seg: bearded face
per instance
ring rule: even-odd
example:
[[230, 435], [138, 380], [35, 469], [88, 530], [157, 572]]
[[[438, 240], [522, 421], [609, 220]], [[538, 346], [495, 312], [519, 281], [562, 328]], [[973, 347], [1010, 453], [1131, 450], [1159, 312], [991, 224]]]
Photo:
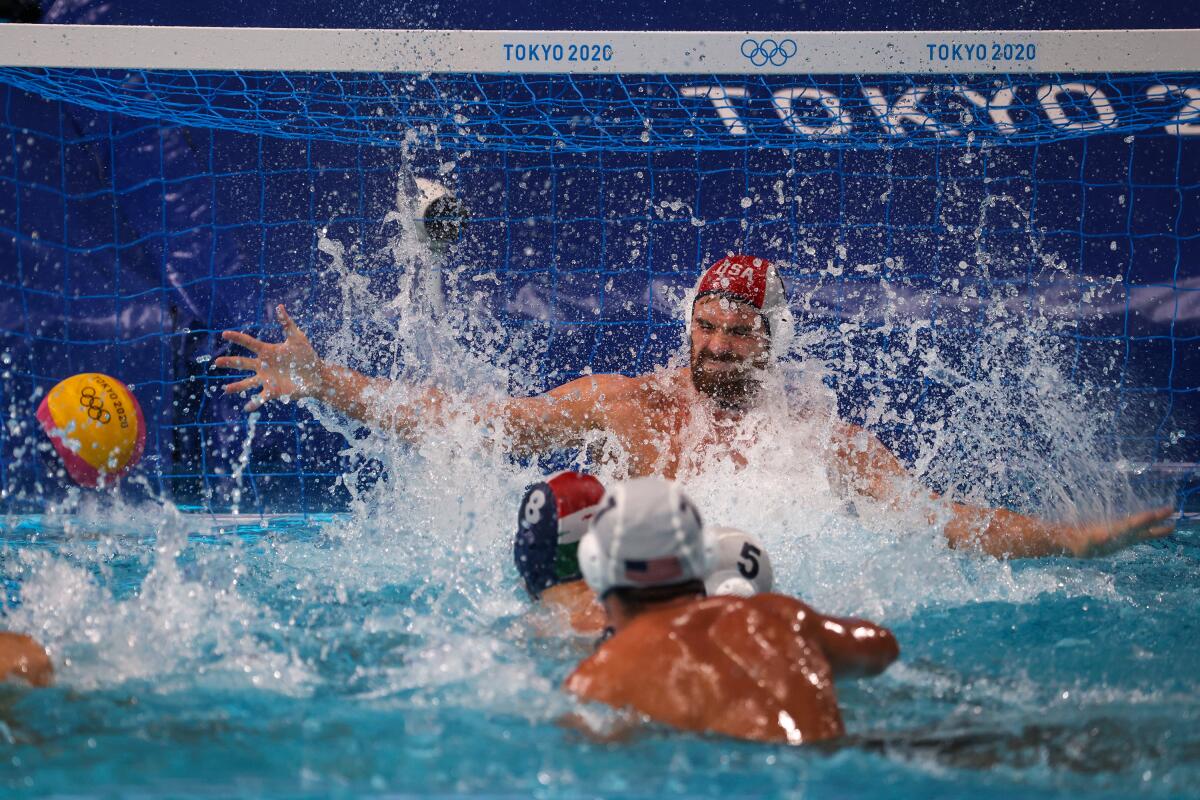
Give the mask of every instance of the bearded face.
[[691, 352], [690, 365], [692, 381], [695, 388], [725, 409], [743, 409], [752, 402], [761, 384], [761, 374], [768, 364], [769, 336], [761, 316], [754, 307], [716, 295], [709, 295], [696, 302], [693, 311], [691, 330]]

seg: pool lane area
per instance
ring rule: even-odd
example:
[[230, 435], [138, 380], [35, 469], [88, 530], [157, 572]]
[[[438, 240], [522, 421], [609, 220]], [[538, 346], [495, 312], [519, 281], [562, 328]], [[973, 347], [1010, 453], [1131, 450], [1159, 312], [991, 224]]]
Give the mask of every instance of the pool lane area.
[[[182, 797], [453, 795], [564, 797], [599, 794], [649, 798], [667, 792], [706, 796], [971, 797], [1188, 797], [1200, 783], [1200, 651], [1198, 639], [1200, 524], [1186, 520], [1172, 537], [1092, 561], [1061, 559], [1013, 562], [1010, 576], [1044, 588], [1009, 600], [927, 599], [882, 619], [900, 638], [902, 659], [880, 678], [838, 685], [848, 736], [837, 743], [797, 748], [751, 744], [648, 727], [628, 741], [600, 745], [559, 724], [565, 714], [582, 710], [558, 690], [559, 683], [592, 644], [569, 636], [540, 636], [501, 537], [478, 548], [429, 550], [433, 539], [412, 532], [378, 529], [349, 515], [246, 517], [180, 513], [160, 508], [125, 517], [10, 517], [0, 529], [0, 571], [7, 600], [0, 627], [34, 633], [47, 644], [58, 667], [58, 684], [47, 691], [0, 685], [0, 787], [6, 797], [163, 794]], [[772, 557], [784, 566], [805, 554], [776, 548]], [[954, 554], [968, 571], [976, 555]], [[909, 575], [896, 583], [901, 590], [921, 577]]]

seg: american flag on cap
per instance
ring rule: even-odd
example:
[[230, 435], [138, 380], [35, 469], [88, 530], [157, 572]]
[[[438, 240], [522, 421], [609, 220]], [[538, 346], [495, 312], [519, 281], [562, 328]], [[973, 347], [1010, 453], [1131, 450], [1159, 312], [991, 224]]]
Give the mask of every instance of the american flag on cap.
[[681, 580], [684, 576], [684, 570], [679, 558], [671, 556], [648, 560], [625, 560], [625, 577], [631, 582], [644, 585], [659, 585]]

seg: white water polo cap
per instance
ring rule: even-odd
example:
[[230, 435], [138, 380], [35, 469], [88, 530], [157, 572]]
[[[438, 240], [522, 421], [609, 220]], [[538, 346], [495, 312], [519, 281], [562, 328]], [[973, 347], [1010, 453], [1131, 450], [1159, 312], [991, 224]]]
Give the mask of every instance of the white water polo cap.
[[715, 562], [715, 541], [704, 526], [697, 508], [677, 484], [660, 477], [643, 477], [621, 483], [612, 488], [594, 518], [578, 549], [580, 568], [587, 583], [600, 598], [615, 588], [646, 588], [675, 585], [694, 580], [704, 580]]
[[745, 255], [730, 255], [719, 260], [702, 273], [687, 305], [689, 336], [695, 303], [706, 296], [714, 295], [750, 305], [759, 311], [766, 325], [770, 340], [770, 353], [775, 359], [787, 355], [795, 335], [795, 322], [782, 279], [776, 267], [766, 259]]
[[709, 529], [716, 544], [716, 561], [713, 571], [705, 581], [707, 594], [711, 596], [726, 595], [749, 597], [755, 594], [769, 592], [773, 589], [773, 570], [767, 552], [759, 539], [748, 532], [732, 527], [714, 526]]

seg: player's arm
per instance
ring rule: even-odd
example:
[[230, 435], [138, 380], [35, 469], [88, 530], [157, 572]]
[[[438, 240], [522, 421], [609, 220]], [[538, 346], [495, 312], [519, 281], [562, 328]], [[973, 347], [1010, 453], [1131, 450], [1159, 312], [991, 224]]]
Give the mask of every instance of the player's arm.
[[588, 433], [611, 428], [630, 412], [632, 405], [630, 400], [638, 390], [638, 380], [620, 375], [605, 374], [584, 376], [535, 397], [509, 399], [493, 405], [485, 411], [485, 418], [501, 419], [512, 450], [517, 455], [526, 455], [550, 448], [579, 447]]
[[[561, 616], [575, 633], [594, 636], [599, 635], [604, 629], [606, 622], [606, 615], [603, 607], [598, 601], [594, 593], [583, 580], [574, 580], [548, 587], [542, 591], [538, 599], [542, 606], [552, 610], [556, 616]], [[558, 633], [557, 629], [547, 633]]]
[[874, 676], [886, 670], [899, 656], [899, 645], [894, 635], [886, 628], [871, 622], [854, 618], [840, 618], [823, 615], [795, 598], [786, 598], [788, 607], [782, 611], [789, 616], [797, 630], [806, 640], [818, 643], [826, 656], [836, 678], [848, 678]]
[[[951, 517], [944, 527], [944, 534], [953, 547], [976, 547], [998, 558], [1016, 558], [1054, 555], [1095, 556], [1116, 550], [1143, 540], [1167, 536], [1174, 528], [1171, 506], [1134, 514], [1118, 520], [1092, 523], [1055, 523], [1001, 508], [984, 508], [950, 502]], [[918, 487], [898, 458], [872, 434], [860, 426], [844, 424], [838, 436], [837, 456], [840, 474], [854, 491], [892, 505], [898, 510], [913, 501], [915, 491], [940, 499], [937, 494]]]
[[465, 398], [453, 398], [438, 389], [428, 388], [408, 400], [397, 399], [391, 381], [369, 377], [354, 370], [321, 360], [307, 337], [281, 305], [275, 309], [286, 338], [280, 343], [265, 342], [238, 331], [224, 331], [223, 338], [249, 350], [253, 357], [223, 356], [214, 361], [216, 367], [250, 371], [252, 375], [226, 385], [226, 394], [259, 390], [246, 404], [246, 411], [255, 411], [267, 401], [278, 398], [315, 398], [353, 419], [413, 438], [427, 424], [444, 422], [456, 413], [469, 414], [475, 424], [501, 424], [515, 451], [526, 452], [578, 444], [587, 432], [607, 425], [610, 411], [632, 390], [633, 380], [618, 375], [586, 376], [540, 396], [474, 404]]
[[36, 687], [49, 686], [53, 679], [53, 669], [51, 661], [45, 649], [30, 637], [25, 635], [6, 632], [0, 632], [0, 682], [13, 678], [23, 680]]

